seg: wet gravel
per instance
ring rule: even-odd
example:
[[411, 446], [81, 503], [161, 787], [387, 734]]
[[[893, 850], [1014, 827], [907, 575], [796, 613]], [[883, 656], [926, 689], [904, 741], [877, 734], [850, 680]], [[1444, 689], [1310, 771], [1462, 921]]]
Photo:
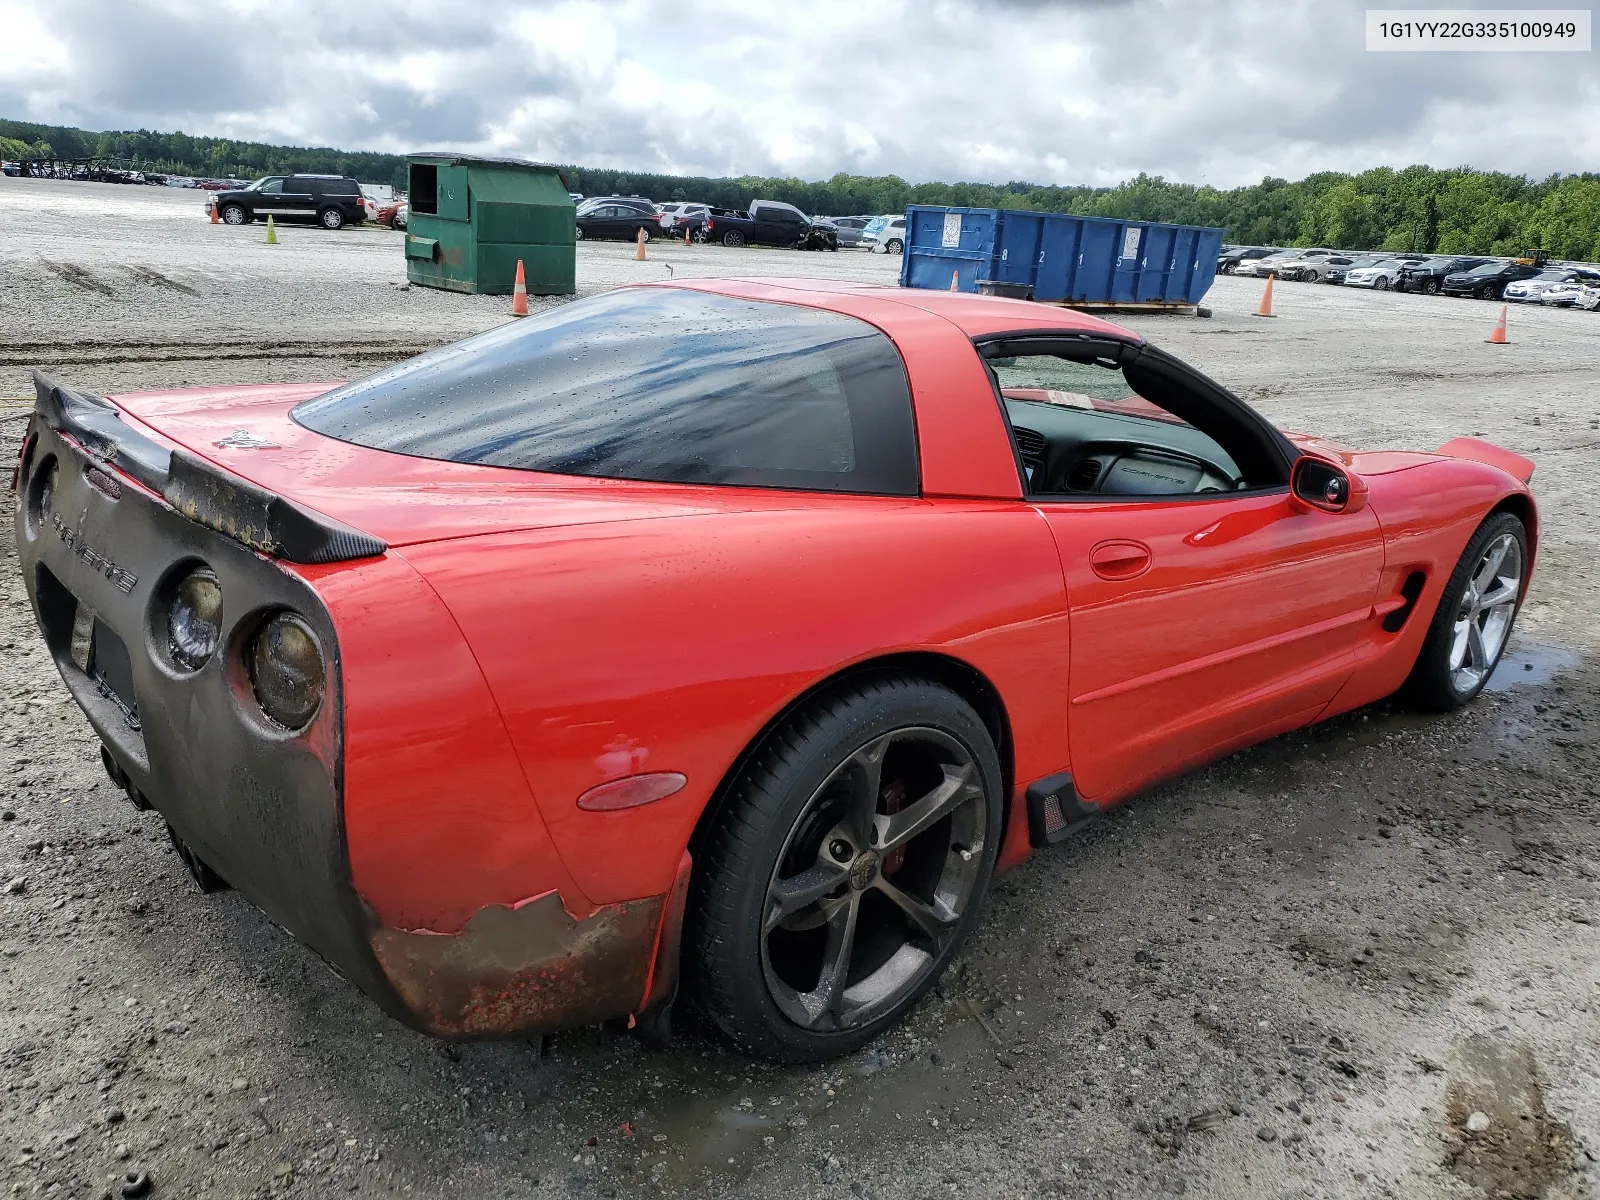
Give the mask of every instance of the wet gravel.
[[[1496, 310], [1488, 304], [1283, 285], [1274, 321], [1251, 317], [1261, 285], [1222, 279], [1209, 297], [1216, 318], [1133, 317], [1129, 323], [1222, 378], [1284, 423], [1369, 445], [1427, 446], [1474, 431], [1535, 457], [1546, 523], [1534, 593], [1492, 694], [1445, 719], [1382, 704], [1256, 748], [1137, 799], [999, 882], [969, 952], [907, 1024], [860, 1054], [823, 1068], [781, 1069], [744, 1061], [690, 1016], [667, 1051], [592, 1029], [531, 1043], [446, 1047], [400, 1028], [235, 894], [199, 895], [152, 813], [136, 813], [103, 776], [94, 740], [37, 641], [7, 537], [0, 555], [0, 1195], [120, 1196], [131, 1172], [157, 1197], [366, 1196], [1134, 1197], [1593, 1196], [1600, 1143], [1600, 860], [1593, 453], [1600, 445], [1600, 314], [1511, 310], [1511, 347], [1482, 344]], [[21, 393], [32, 361], [93, 388], [347, 376], [504, 319], [505, 300], [402, 289], [397, 238], [374, 231], [288, 230], [280, 248], [197, 220], [194, 194], [4, 180], [0, 191], [0, 394]], [[670, 262], [681, 272], [843, 273], [888, 280], [897, 264], [879, 257], [656, 247], [644, 265], [624, 246], [583, 246], [578, 269], [585, 294]], [[0, 447], [9, 462], [21, 424], [0, 407]], [[109, 296], [49, 264], [71, 264], [112, 290]]]

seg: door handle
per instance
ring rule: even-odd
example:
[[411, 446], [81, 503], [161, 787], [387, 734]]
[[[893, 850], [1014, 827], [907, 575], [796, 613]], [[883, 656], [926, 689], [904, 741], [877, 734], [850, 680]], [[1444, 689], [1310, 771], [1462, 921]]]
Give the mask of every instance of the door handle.
[[1152, 557], [1150, 549], [1142, 543], [1126, 540], [1111, 540], [1096, 544], [1091, 550], [1089, 556], [1090, 565], [1095, 574], [1104, 579], [1118, 581], [1133, 579], [1145, 572], [1151, 565]]

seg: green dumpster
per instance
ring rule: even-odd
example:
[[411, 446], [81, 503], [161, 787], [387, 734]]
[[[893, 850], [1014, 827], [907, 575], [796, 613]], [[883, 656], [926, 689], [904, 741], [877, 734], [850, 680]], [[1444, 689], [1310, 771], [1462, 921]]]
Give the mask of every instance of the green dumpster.
[[511, 294], [518, 260], [524, 262], [527, 291], [538, 296], [575, 294], [575, 207], [554, 166], [517, 159], [495, 158], [440, 152], [409, 155], [409, 211], [405, 250], [408, 280], [417, 284], [466, 293]]

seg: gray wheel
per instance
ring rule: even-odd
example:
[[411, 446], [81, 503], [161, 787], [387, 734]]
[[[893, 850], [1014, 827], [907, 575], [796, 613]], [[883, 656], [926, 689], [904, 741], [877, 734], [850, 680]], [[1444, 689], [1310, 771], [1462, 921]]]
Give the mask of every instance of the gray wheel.
[[575, 240], [580, 241], [584, 240], [585, 235], [582, 227], [578, 225], [575, 229]]
[[318, 215], [320, 223], [329, 230], [336, 230], [342, 228], [346, 222], [343, 212], [334, 206], [322, 210]]
[[1426, 278], [1422, 281], [1420, 290], [1426, 295], [1432, 295], [1436, 294], [1440, 291], [1441, 285], [1440, 280], [1431, 277]]
[[1408, 686], [1413, 696], [1430, 708], [1447, 711], [1470, 701], [1482, 690], [1503, 654], [1520, 604], [1526, 553], [1526, 530], [1515, 516], [1502, 512], [1487, 519], [1471, 539], [1445, 588]]
[[944, 688], [915, 678], [887, 677], [848, 686], [803, 711], [771, 736], [729, 798], [703, 853], [689, 937], [698, 950], [702, 1004], [725, 1032], [749, 1050], [788, 1062], [815, 1061], [852, 1051], [905, 1014], [935, 980], [975, 920], [1001, 838], [1001, 777], [992, 739], [974, 710]]
[[245, 224], [249, 219], [249, 215], [242, 205], [234, 204], [227, 204], [222, 210], [220, 215], [223, 223], [236, 226]]
[[893, 255], [897, 255], [903, 253], [903, 243], [901, 239], [895, 238], [889, 240], [885, 246], [886, 253]]
[[1388, 290], [1390, 283], [1386, 276], [1380, 275], [1374, 282], [1373, 286], [1374, 290]]
[[740, 231], [734, 230], [729, 230], [723, 234], [721, 240], [724, 245], [728, 247], [742, 247], [745, 243], [744, 235]]

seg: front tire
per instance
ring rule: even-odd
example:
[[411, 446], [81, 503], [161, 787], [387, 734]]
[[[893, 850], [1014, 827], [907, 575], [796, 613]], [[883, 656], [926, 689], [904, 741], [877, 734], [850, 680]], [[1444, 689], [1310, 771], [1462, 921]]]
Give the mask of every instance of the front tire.
[[234, 226], [240, 226], [248, 222], [250, 216], [243, 206], [236, 204], [229, 204], [224, 207], [220, 215], [223, 223]]
[[1484, 285], [1479, 289], [1477, 294], [1479, 299], [1492, 301], [1498, 298], [1496, 294], [1496, 288], [1492, 285]]
[[1373, 289], [1381, 291], [1388, 290], [1390, 283], [1387, 277], [1383, 276], [1379, 276], [1373, 283]]
[[688, 944], [697, 960], [700, 1003], [729, 1038], [753, 1054], [788, 1063], [818, 1062], [853, 1051], [904, 1017], [934, 983], [974, 925], [993, 868], [1002, 830], [1002, 774], [991, 734], [971, 707], [944, 687], [910, 676], [880, 675], [842, 684], [793, 715], [767, 738], [728, 793], [702, 850], [691, 902]]
[[1422, 707], [1442, 712], [1462, 707], [1481, 692], [1504, 653], [1520, 603], [1527, 559], [1527, 531], [1517, 516], [1501, 511], [1485, 520], [1469, 542], [1444, 589], [1415, 666], [1405, 686], [1409, 697]]
[[1434, 295], [1438, 294], [1441, 288], [1441, 283], [1439, 280], [1430, 278], [1422, 281], [1420, 290], [1426, 295]]

